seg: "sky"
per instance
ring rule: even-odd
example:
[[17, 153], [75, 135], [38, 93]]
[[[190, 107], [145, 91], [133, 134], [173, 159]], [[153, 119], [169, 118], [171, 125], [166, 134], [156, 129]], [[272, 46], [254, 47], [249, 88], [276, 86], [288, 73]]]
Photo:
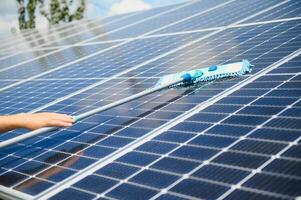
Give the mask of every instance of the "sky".
[[[168, 5], [183, 2], [186, 0], [86, 0], [87, 4], [87, 7], [85, 15], [86, 18], [105, 17], [110, 15], [114, 15], [119, 14], [141, 10], [150, 9], [155, 7]], [[16, 0], [0, 0], [0, 37], [8, 35], [13, 31], [18, 29], [17, 11], [18, 7]], [[38, 13], [36, 19], [37, 28], [46, 28], [48, 25], [48, 21]]]

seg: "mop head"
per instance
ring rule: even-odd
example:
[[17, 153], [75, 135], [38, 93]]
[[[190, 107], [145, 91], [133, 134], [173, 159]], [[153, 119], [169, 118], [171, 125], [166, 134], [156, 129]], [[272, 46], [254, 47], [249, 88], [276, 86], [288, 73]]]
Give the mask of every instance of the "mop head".
[[175, 79], [184, 78], [184, 76], [190, 75], [190, 77], [189, 81], [184, 81], [175, 85], [173, 85], [170, 87], [187, 86], [200, 82], [205, 82], [212, 81], [225, 78], [229, 78], [241, 76], [245, 74], [250, 73], [252, 70], [253, 65], [247, 60], [243, 60], [240, 62], [222, 65], [214, 65], [212, 66], [199, 69], [192, 70], [174, 74], [167, 75], [160, 78], [156, 85], [157, 86], [159, 86], [167, 84]]

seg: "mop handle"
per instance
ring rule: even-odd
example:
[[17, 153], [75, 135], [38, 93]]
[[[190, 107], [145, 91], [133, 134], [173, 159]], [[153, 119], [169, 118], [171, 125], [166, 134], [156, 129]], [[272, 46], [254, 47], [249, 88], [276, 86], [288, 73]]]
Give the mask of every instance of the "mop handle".
[[[182, 77], [172, 81], [167, 84], [166, 84], [143, 91], [139, 93], [120, 100], [98, 108], [92, 110], [76, 116], [73, 116], [74, 122], [84, 119], [97, 113], [105, 111], [123, 104], [127, 103], [131, 101], [145, 96], [161, 90], [176, 84], [183, 82], [187, 82], [191, 80], [191, 76], [188, 74], [184, 74]], [[38, 135], [48, 132], [57, 130], [59, 128], [57, 127], [44, 127], [46, 128], [41, 128], [34, 131], [29, 132], [15, 137], [11, 139], [1, 142], [0, 143], [0, 148], [4, 148], [5, 147]]]

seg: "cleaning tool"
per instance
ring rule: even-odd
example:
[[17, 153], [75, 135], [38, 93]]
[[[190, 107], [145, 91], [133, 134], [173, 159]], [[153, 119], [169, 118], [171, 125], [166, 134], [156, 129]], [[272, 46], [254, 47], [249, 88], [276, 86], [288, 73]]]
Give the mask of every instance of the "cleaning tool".
[[[252, 66], [248, 60], [242, 60], [242, 62], [238, 62], [229, 64], [221, 65], [214, 65], [209, 67], [187, 71], [179, 73], [164, 76], [160, 78], [155, 87], [146, 90], [139, 93], [120, 100], [84, 113], [73, 117], [74, 123], [93, 115], [110, 109], [126, 103], [164, 89], [167, 88], [179, 87], [191, 85], [200, 82], [206, 82], [220, 79], [224, 78], [228, 78], [240, 76], [251, 72], [253, 65]], [[40, 129], [23, 134], [2, 142], [0, 142], [0, 148], [8, 146], [24, 140], [47, 132], [54, 131], [58, 129], [58, 127], [46, 127]]]

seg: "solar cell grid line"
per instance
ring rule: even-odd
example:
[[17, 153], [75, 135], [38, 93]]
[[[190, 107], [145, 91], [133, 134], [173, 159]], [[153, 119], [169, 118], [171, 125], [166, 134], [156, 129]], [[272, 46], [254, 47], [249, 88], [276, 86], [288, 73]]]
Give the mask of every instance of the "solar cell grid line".
[[[263, 21], [255, 22], [251, 22], [240, 24], [235, 25], [233, 26], [229, 26], [229, 28], [236, 28], [248, 26], [257, 25], [261, 25], [273, 23], [282, 22], [292, 21], [296, 20], [300, 20], [301, 18], [301, 17], [295, 17], [291, 18], [280, 19], [274, 20]], [[196, 31], [192, 31], [190, 32], [194, 32]]]
[[289, 1], [280, 8], [271, 10], [271, 12], [265, 15], [260, 15], [253, 19], [254, 20], [249, 20], [249, 22], [256, 22], [264, 20], [273, 20], [287, 18], [300, 17], [301, 15], [301, 9], [300, 7], [301, 5], [299, 1]]
[[[254, 2], [252, 4], [248, 1], [242, 0], [244, 1], [233, 2], [224, 6], [220, 9], [218, 13], [213, 11], [205, 14], [206, 15], [197, 16], [181, 23], [168, 27], [155, 33], [159, 34], [172, 32], [183, 31], [189, 31], [219, 26], [225, 26], [230, 24], [253, 13], [258, 11], [267, 9], [269, 10], [282, 5], [288, 1], [266, 1], [258, 3]], [[223, 16], [228, 16], [227, 20], [223, 20]], [[201, 20], [204, 18], [209, 20]]]
[[[195, 15], [200, 15], [219, 8], [225, 5], [230, 3], [235, 0], [226, 1], [216, 0], [214, 1], [205, 0], [201, 1], [193, 1], [189, 4], [185, 6], [180, 7], [176, 10], [171, 11], [173, 12], [168, 12], [160, 16], [160, 21], [155, 17], [149, 18], [146, 22], [148, 23], [137, 23], [138, 28], [127, 27], [121, 30], [116, 30], [107, 32], [106, 35], [101, 35], [93, 37], [88, 40], [90, 42], [101, 41], [107, 39], [113, 40], [125, 38], [132, 38], [141, 35], [146, 32], [150, 32], [155, 29], [158, 30], [162, 29], [164, 27], [168, 27], [172, 25], [188, 19]], [[118, 37], [114, 37], [115, 34]]]
[[[181, 143], [181, 146], [177, 147], [181, 149], [182, 144], [189, 144], [190, 141], [194, 141], [192, 140], [199, 136], [200, 135], [195, 135], [197, 136], [193, 137], [186, 142], [185, 143]], [[133, 177], [146, 168], [142, 168], [142, 169], [134, 174], [130, 177], [126, 179], [128, 184], [128, 179], [129, 181], [131, 177]], [[151, 168], [152, 164], [156, 163], [159, 160], [155, 160], [155, 161], [148, 165], [147, 165], [146, 169]], [[119, 185], [123, 184], [125, 182], [121, 182], [117, 185], [113, 187], [115, 188]], [[169, 151], [168, 153], [163, 155], [167, 156], [171, 154], [171, 152], [170, 152]], [[223, 119], [216, 123], [217, 124], [218, 124], [224, 120], [225, 119]], [[208, 164], [209, 162], [209, 160], [206, 160], [204, 163]], [[102, 193], [100, 196], [103, 195], [109, 191], [105, 191], [107, 192]], [[234, 113], [234, 114], [238, 112], [240, 110], [244, 108], [242, 108], [235, 112]], [[279, 84], [278, 88], [279, 87], [285, 83]], [[291, 78], [287, 80], [290, 80], [294, 78], [295, 77], [291, 77]], [[165, 188], [163, 193], [167, 192]], [[240, 139], [244, 139], [246, 136], [242, 137], [244, 138], [240, 138]], [[199, 168], [204, 165], [201, 165], [197, 168]], [[154, 199], [159, 196], [156, 196], [152, 199]], [[234, 146], [234, 144], [233, 144], [230, 146]], [[280, 113], [284, 111], [282, 109], [282, 111]], [[235, 144], [237, 143], [235, 140]], [[187, 176], [184, 178], [188, 178]], [[232, 188], [236, 188], [238, 187], [234, 187]], [[293, 102], [295, 103], [299, 102], [297, 101], [298, 102]], [[171, 151], [173, 152], [176, 150]], [[211, 128], [206, 129], [208, 130], [209, 129]], [[224, 151], [223, 151], [221, 152], [226, 152]], [[195, 170], [194, 170], [192, 171], [197, 171]], [[193, 174], [191, 173], [190, 173], [188, 174]], [[114, 197], [114, 196], [112, 196], [110, 197]], [[229, 148], [225, 149], [226, 150]], [[108, 190], [110, 191], [111, 189]], [[259, 96], [258, 98], [260, 98]], [[206, 130], [205, 131], [202, 132], [205, 132]], [[283, 152], [282, 150], [281, 152]], [[162, 156], [161, 154], [160, 156]], [[175, 185], [174, 183], [173, 185]], [[189, 195], [188, 197], [190, 197]], [[202, 198], [201, 196], [200, 198]], [[221, 197], [220, 199], [222, 199]], [[280, 156], [280, 153], [279, 154]], [[116, 198], [116, 195], [115, 197]]]
[[[279, 63], [281, 64], [281, 62], [278, 63], [278, 64], [275, 65], [277, 67], [279, 65]], [[266, 72], [267, 70], [265, 70]], [[285, 60], [284, 60], [285, 63]], [[283, 61], [282, 62], [283, 62]], [[275, 67], [274, 67], [275, 68]], [[270, 70], [270, 69], [269, 70]]]
[[[272, 75], [283, 74], [281, 75], [288, 74], [293, 74], [300, 73], [301, 69], [300, 71], [299, 62], [299, 57], [298, 59], [294, 59], [282, 66], [276, 69], [269, 73]], [[297, 78], [296, 80], [298, 80]]]

